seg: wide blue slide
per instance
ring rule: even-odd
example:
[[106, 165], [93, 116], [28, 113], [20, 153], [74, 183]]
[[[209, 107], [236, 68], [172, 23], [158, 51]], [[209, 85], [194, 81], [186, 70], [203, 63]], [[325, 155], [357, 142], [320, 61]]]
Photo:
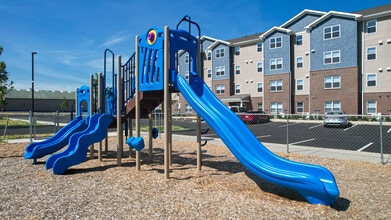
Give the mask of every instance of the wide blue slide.
[[40, 142], [34, 142], [29, 144], [26, 148], [24, 156], [25, 159], [37, 159], [43, 157], [47, 155], [55, 152], [61, 149], [67, 145], [70, 137], [75, 133], [83, 130], [87, 128], [87, 124], [88, 120], [84, 119], [80, 116], [70, 122], [62, 128], [54, 135], [52, 137]]
[[184, 77], [178, 74], [177, 79], [177, 87], [187, 101], [192, 107], [208, 124], [218, 135], [238, 160], [247, 168], [259, 177], [277, 185], [295, 190], [303, 196], [309, 203], [329, 205], [333, 204], [339, 197], [339, 191], [333, 174], [327, 169], [321, 166], [291, 161], [283, 158], [275, 154], [269, 150], [263, 145], [240, 119], [224, 104], [217, 98], [206, 84], [199, 78], [197, 73], [192, 73], [189, 84]]
[[71, 136], [69, 140], [68, 147], [62, 152], [52, 155], [47, 159], [46, 164], [46, 169], [52, 169], [53, 173], [61, 175], [70, 167], [84, 162], [87, 156], [87, 151], [89, 146], [94, 143], [102, 141], [106, 137], [107, 133], [107, 129], [113, 121], [113, 117], [108, 114], [95, 114], [90, 117], [89, 124], [87, 128], [80, 132], [76, 133]]

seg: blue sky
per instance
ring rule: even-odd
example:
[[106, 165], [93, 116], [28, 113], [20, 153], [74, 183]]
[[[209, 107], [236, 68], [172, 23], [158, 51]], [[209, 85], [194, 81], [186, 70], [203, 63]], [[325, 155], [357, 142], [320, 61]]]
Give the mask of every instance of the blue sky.
[[116, 55], [121, 55], [126, 61], [134, 51], [135, 35], [141, 35], [153, 27], [161, 28], [167, 25], [175, 30], [177, 24], [183, 16], [187, 15], [201, 26], [201, 35], [206, 35], [218, 39], [227, 40], [266, 31], [274, 26], [279, 26], [305, 9], [317, 10], [327, 12], [331, 10], [345, 12], [350, 12], [378, 6], [390, 3], [390, 0], [330, 0], [326, 1], [310, 0], [276, 0], [272, 1], [260, 0], [154, 0], [147, 1], [136, 0], [12, 0], [0, 0], [0, 44], [4, 49], [0, 59], [6, 62], [10, 80], [14, 81], [14, 87], [18, 89], [31, 89], [31, 52], [36, 51], [35, 60], [34, 88], [41, 90], [54, 90], [73, 91], [82, 85], [89, 85], [89, 75], [94, 73], [103, 71], [103, 62], [104, 50], [109, 47]]

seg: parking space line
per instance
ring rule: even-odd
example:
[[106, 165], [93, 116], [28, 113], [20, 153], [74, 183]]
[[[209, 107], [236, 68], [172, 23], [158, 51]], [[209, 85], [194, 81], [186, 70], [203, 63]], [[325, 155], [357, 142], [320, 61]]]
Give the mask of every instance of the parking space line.
[[318, 127], [323, 126], [323, 124], [318, 124], [320, 125], [316, 125], [314, 126], [308, 128], [311, 129]]
[[391, 127], [387, 132], [387, 133], [391, 133]]
[[[293, 124], [289, 124], [289, 126], [300, 124], [301, 123], [291, 123]], [[282, 126], [278, 126], [281, 127], [287, 127], [287, 125], [280, 125]]]
[[315, 140], [315, 138], [310, 139], [306, 140], [305, 140], [292, 143], [289, 144], [293, 145], [297, 144], [311, 141]]
[[262, 136], [257, 136], [256, 138], [269, 137], [272, 135], [264, 135]]
[[344, 131], [348, 130], [358, 125], [356, 124], [353, 125], [344, 129]]
[[359, 149], [356, 151], [360, 152], [367, 148], [373, 144], [373, 142], [370, 143]]

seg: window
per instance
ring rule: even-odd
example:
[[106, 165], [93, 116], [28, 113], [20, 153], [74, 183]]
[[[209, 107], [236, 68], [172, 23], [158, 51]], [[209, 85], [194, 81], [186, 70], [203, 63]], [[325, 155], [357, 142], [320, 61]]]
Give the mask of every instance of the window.
[[370, 20], [366, 22], [366, 29], [367, 33], [375, 33], [377, 28], [376, 25], [377, 21], [375, 20]]
[[207, 71], [207, 77], [210, 78], [212, 77], [212, 71], [213, 70], [209, 69]]
[[225, 74], [225, 66], [218, 66], [220, 67], [216, 67], [216, 76], [224, 76]]
[[189, 71], [186, 71], [185, 74], [185, 79], [187, 79], [188, 81], [189, 77]]
[[367, 101], [367, 114], [373, 114], [377, 113], [377, 104], [376, 100], [369, 100], [371, 101]]
[[192, 113], [192, 107], [188, 104], [186, 104], [186, 113]]
[[371, 47], [367, 48], [367, 60], [375, 60], [376, 58], [376, 49], [378, 48], [374, 47]]
[[271, 113], [282, 113], [283, 106], [282, 102], [272, 102], [270, 105], [270, 109]]
[[257, 86], [257, 91], [259, 92], [263, 92], [263, 83], [258, 83]]
[[297, 57], [296, 60], [296, 64], [297, 68], [302, 68], [303, 66], [303, 57]]
[[296, 105], [296, 111], [297, 113], [301, 113], [304, 112], [304, 103], [302, 102], [297, 102]]
[[236, 84], [235, 87], [235, 94], [239, 94], [240, 92], [241, 86], [238, 84]]
[[296, 89], [299, 91], [303, 90], [303, 80], [297, 80], [296, 83]]
[[324, 40], [332, 39], [337, 38], [341, 37], [340, 36], [340, 25], [336, 25], [332, 26], [326, 27], [323, 29], [324, 36]]
[[334, 51], [332, 51], [324, 52], [324, 64], [331, 64], [340, 63], [340, 51], [338, 50]]
[[263, 64], [264, 63], [260, 62], [258, 63], [257, 64], [257, 72], [262, 72], [263, 70]]
[[216, 85], [216, 93], [219, 94], [224, 94], [225, 92], [225, 85], [221, 84], [220, 85]]
[[236, 46], [235, 49], [235, 55], [240, 55], [240, 46]]
[[211, 60], [212, 55], [211, 51], [208, 51], [207, 54], [207, 60]]
[[275, 70], [282, 69], [282, 58], [278, 58], [276, 59], [271, 59], [270, 62], [270, 70]]
[[302, 40], [302, 35], [297, 35], [296, 38], [296, 45], [302, 45], [303, 41]]
[[327, 101], [323, 104], [325, 105], [325, 113], [332, 111], [341, 111], [341, 102], [339, 101]]
[[270, 83], [270, 91], [282, 91], [282, 80], [271, 80]]
[[236, 74], [240, 74], [240, 66], [235, 66], [235, 72]]
[[375, 87], [377, 83], [376, 84], [377, 79], [376, 78], [376, 74], [368, 74], [367, 77], [367, 87]]
[[282, 38], [281, 36], [279, 37], [275, 37], [270, 39], [270, 49], [277, 48], [283, 47], [282, 46]]
[[219, 58], [224, 57], [225, 49], [223, 48], [219, 48], [221, 49], [216, 49], [216, 58]]
[[263, 103], [257, 103], [257, 110], [262, 111], [263, 111]]
[[258, 42], [257, 45], [257, 52], [262, 52], [263, 49], [262, 42]]
[[189, 63], [189, 55], [185, 55], [185, 62], [184, 60], [185, 64], [187, 64]]
[[340, 76], [325, 76], [324, 79], [324, 88], [326, 89], [339, 88], [341, 87], [340, 82], [341, 82], [340, 80]]

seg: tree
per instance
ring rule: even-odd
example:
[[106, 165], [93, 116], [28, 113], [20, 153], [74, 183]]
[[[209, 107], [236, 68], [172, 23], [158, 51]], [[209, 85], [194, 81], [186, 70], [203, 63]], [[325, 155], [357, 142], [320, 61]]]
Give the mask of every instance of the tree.
[[62, 102], [60, 103], [60, 107], [62, 111], [63, 111], [67, 110], [69, 106], [68, 101], [64, 95]]
[[[8, 73], [6, 69], [6, 63], [0, 60], [0, 106], [5, 106], [6, 104], [4, 97], [9, 91], [13, 89], [13, 86], [12, 86], [14, 82], [12, 81], [8, 82]], [[1, 45], [0, 47], [0, 56], [1, 56], [3, 51], [3, 47]]]

